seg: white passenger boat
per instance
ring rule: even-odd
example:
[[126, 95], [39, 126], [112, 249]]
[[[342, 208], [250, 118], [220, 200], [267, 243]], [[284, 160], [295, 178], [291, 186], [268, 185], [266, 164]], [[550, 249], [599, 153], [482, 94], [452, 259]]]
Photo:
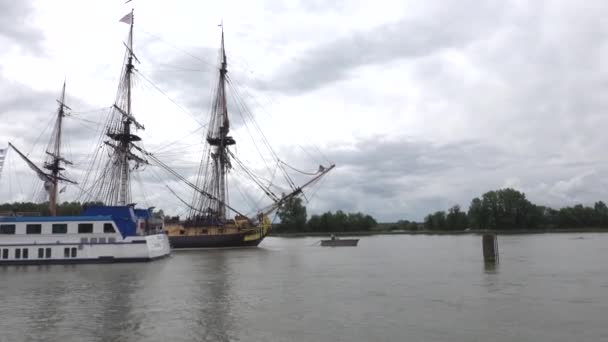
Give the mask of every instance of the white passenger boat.
[[61, 216], [47, 217], [25, 216], [0, 216], [0, 265], [13, 264], [57, 264], [90, 263], [133, 262], [150, 261], [170, 255], [170, 247], [167, 235], [162, 233], [162, 227], [150, 225], [150, 211], [135, 209], [131, 206], [101, 206], [86, 208], [82, 216]]

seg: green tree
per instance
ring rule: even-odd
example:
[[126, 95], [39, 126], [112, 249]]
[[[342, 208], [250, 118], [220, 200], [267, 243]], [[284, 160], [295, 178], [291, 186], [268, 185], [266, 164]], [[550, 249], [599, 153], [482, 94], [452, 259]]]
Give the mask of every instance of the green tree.
[[469, 207], [468, 214], [468, 220], [471, 228], [477, 229], [481, 229], [487, 227], [488, 221], [488, 216], [489, 212], [485, 208], [483, 205], [482, 200], [476, 197], [472, 201]]
[[446, 216], [446, 229], [451, 230], [463, 230], [467, 228], [468, 224], [467, 214], [461, 211], [460, 206], [456, 205], [449, 209], [448, 213]]
[[469, 208], [468, 215], [468, 219], [473, 228], [484, 229], [502, 229], [535, 228], [542, 220], [542, 215], [539, 209], [526, 199], [525, 194], [510, 188], [494, 191], [490, 191], [483, 194], [481, 199], [477, 198], [473, 199]]
[[438, 211], [433, 214], [428, 215], [425, 219], [424, 225], [425, 229], [432, 230], [442, 230], [446, 228], [446, 213], [443, 211]]
[[307, 214], [306, 207], [302, 203], [302, 199], [298, 197], [291, 197], [280, 206], [277, 211], [277, 214], [281, 222], [279, 226], [279, 230], [289, 232], [300, 232], [305, 231], [307, 219]]
[[600, 201], [594, 204], [594, 217], [595, 225], [599, 227], [604, 227], [608, 226], [608, 208], [604, 202]]

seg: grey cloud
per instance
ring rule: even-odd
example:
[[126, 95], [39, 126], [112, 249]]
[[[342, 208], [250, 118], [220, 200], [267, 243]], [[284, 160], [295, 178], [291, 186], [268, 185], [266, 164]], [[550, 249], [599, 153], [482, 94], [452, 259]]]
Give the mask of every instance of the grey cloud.
[[0, 38], [6, 38], [10, 43], [16, 44], [24, 50], [30, 52], [41, 53], [42, 49], [42, 44], [44, 37], [41, 30], [31, 25], [31, 15], [34, 10], [31, 0], [21, 0], [17, 1], [0, 1]]
[[[0, 118], [4, 119], [0, 126], [2, 136], [6, 139], [10, 138], [15, 139], [23, 144], [27, 143], [31, 144], [40, 136], [43, 130], [49, 129], [48, 133], [50, 134], [50, 126], [57, 108], [57, 104], [55, 101], [59, 96], [61, 84], [58, 83], [57, 92], [41, 91], [36, 90], [24, 84], [4, 79], [0, 75], [0, 90], [4, 95], [0, 100]], [[90, 138], [90, 132], [87, 132], [79, 127], [80, 121], [70, 124], [71, 119], [66, 119], [65, 135], [70, 135], [71, 139], [77, 144]], [[77, 111], [84, 108], [89, 109], [90, 107], [83, 100], [76, 98], [70, 98], [69, 89], [69, 83], [66, 96], [66, 101], [70, 107]]]
[[[347, 148], [332, 148], [324, 153], [329, 160], [335, 162], [337, 166], [318, 187], [305, 191], [309, 197], [317, 191], [323, 194], [322, 199], [313, 199], [309, 205], [311, 213], [329, 210], [361, 211], [372, 214], [382, 220], [395, 220], [401, 218], [420, 218], [429, 211], [429, 204], [433, 208], [460, 203], [466, 205], [470, 199], [460, 195], [454, 196], [460, 190], [471, 187], [471, 180], [462, 181], [471, 175], [481, 171], [491, 175], [504, 164], [513, 163], [514, 157], [509, 152], [490, 145], [485, 145], [475, 141], [465, 141], [446, 144], [437, 144], [430, 142], [410, 140], [388, 140], [376, 138], [363, 140]], [[292, 151], [290, 162], [300, 165], [310, 164], [310, 158], [306, 155]], [[452, 177], [445, 175], [458, 175]]]
[[209, 56], [217, 56], [217, 50], [209, 48], [199, 47], [187, 52], [193, 56], [178, 52], [175, 52], [165, 57], [161, 60], [152, 60], [152, 65], [144, 66], [144, 72], [149, 73], [153, 81], [158, 84], [161, 89], [171, 95], [175, 96], [175, 100], [178, 104], [186, 107], [194, 116], [206, 118], [210, 107], [211, 99], [211, 89], [215, 88], [215, 81], [217, 72], [214, 64], [207, 62]]
[[[308, 205], [310, 214], [329, 210], [362, 211], [373, 215], [382, 221], [394, 221], [400, 219], [421, 220], [426, 214], [438, 210], [445, 210], [456, 203], [466, 209], [473, 198], [487, 191], [509, 186], [513, 186], [527, 193], [529, 198], [537, 204], [558, 207], [568, 204], [589, 203], [601, 199], [608, 184], [600, 175], [608, 171], [608, 165], [600, 163], [592, 165], [576, 163], [554, 167], [547, 165], [545, 157], [540, 153], [522, 157], [519, 153], [491, 144], [478, 141], [463, 141], [446, 144], [435, 144], [430, 142], [401, 140], [385, 141], [375, 139], [360, 142], [348, 149], [334, 148], [324, 154], [338, 166], [318, 188], [306, 191], [307, 196], [319, 192]], [[305, 164], [306, 156], [292, 153], [293, 161]]]
[[[185, 107], [190, 113], [196, 117], [198, 122], [204, 124], [208, 122], [214, 96], [214, 92], [217, 87], [218, 77], [218, 72], [217, 68], [219, 64], [216, 60], [218, 48], [197, 47], [188, 49], [188, 54], [177, 51], [170, 55], [165, 55], [162, 60], [154, 60], [148, 69], [154, 82], [179, 105]], [[231, 114], [231, 123], [233, 130], [241, 126], [245, 117], [239, 101], [243, 101], [250, 110], [254, 103], [250, 103], [252, 93], [260, 86], [249, 79], [241, 69], [232, 67], [230, 56], [228, 54], [228, 76], [227, 93], [228, 109]]]
[[342, 0], [336, 0], [332, 1], [320, 0], [300, 0], [299, 3], [300, 7], [307, 11], [317, 12], [336, 11], [343, 10], [347, 8], [348, 1]]
[[491, 35], [506, 14], [506, 5], [501, 1], [450, 1], [429, 10], [424, 16], [413, 18], [407, 17], [397, 22], [384, 24], [367, 31], [355, 32], [348, 36], [338, 38], [305, 51], [303, 56], [279, 69], [275, 78], [267, 83], [268, 89], [289, 93], [313, 90], [326, 84], [346, 78], [353, 69], [361, 66], [386, 63], [399, 59], [425, 56], [447, 48], [463, 47], [475, 40]]

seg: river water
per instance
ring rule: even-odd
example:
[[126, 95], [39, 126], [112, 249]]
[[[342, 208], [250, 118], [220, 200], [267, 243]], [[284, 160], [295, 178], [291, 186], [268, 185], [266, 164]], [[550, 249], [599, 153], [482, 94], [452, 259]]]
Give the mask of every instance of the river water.
[[175, 252], [171, 258], [147, 264], [28, 266], [0, 266], [0, 341], [391, 341], [608, 341], [608, 234], [540, 234], [499, 236], [500, 264], [494, 268], [485, 266], [482, 259], [480, 236], [417, 236], [401, 235], [362, 237], [358, 247], [328, 248], [314, 246], [318, 238], [267, 238], [259, 248]]

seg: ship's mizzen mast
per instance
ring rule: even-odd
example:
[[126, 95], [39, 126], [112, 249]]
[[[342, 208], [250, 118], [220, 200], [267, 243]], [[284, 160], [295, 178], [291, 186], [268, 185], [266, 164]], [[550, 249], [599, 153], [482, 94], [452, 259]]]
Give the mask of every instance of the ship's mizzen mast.
[[[65, 105], [65, 89], [66, 85], [64, 81], [61, 97], [58, 101], [59, 105], [53, 138], [46, 152], [48, 157], [44, 164], [44, 168], [50, 171], [51, 181], [48, 185], [49, 199], [49, 208], [52, 216], [56, 216], [56, 211], [58, 191], [59, 172], [65, 169], [59, 164], [62, 163], [70, 165], [73, 164], [61, 156], [62, 119], [66, 114], [64, 109], [71, 109]], [[47, 184], [45, 184], [45, 188], [47, 188]]]
[[39, 178], [44, 181], [44, 186], [49, 196], [49, 211], [52, 216], [56, 216], [57, 210], [59, 181], [77, 184], [61, 175], [61, 171], [66, 170], [61, 164], [72, 165], [71, 162], [62, 157], [61, 151], [62, 139], [62, 125], [63, 119], [66, 115], [66, 109], [70, 109], [65, 103], [65, 93], [66, 85], [64, 81], [60, 99], [58, 100], [59, 106], [51, 139], [46, 150], [47, 157], [42, 168], [49, 170], [46, 172], [37, 166], [11, 143], [9, 145], [19, 156], [23, 158], [31, 169], [36, 172]]
[[[132, 198], [130, 182], [133, 169], [137, 169], [140, 165], [149, 163], [144, 159], [133, 153], [133, 149], [142, 150], [134, 144], [142, 139], [133, 133], [135, 129], [145, 129], [135, 118], [132, 112], [132, 87], [135, 61], [139, 62], [133, 51], [133, 11], [119, 20], [130, 25], [128, 40], [126, 45], [125, 60], [115, 103], [111, 110], [110, 116], [106, 124], [105, 135], [111, 139], [103, 142], [109, 149], [109, 157], [104, 166], [94, 187], [94, 194], [92, 199], [101, 201], [108, 205], [126, 205], [131, 203]], [[131, 160], [135, 165], [132, 169]]]

